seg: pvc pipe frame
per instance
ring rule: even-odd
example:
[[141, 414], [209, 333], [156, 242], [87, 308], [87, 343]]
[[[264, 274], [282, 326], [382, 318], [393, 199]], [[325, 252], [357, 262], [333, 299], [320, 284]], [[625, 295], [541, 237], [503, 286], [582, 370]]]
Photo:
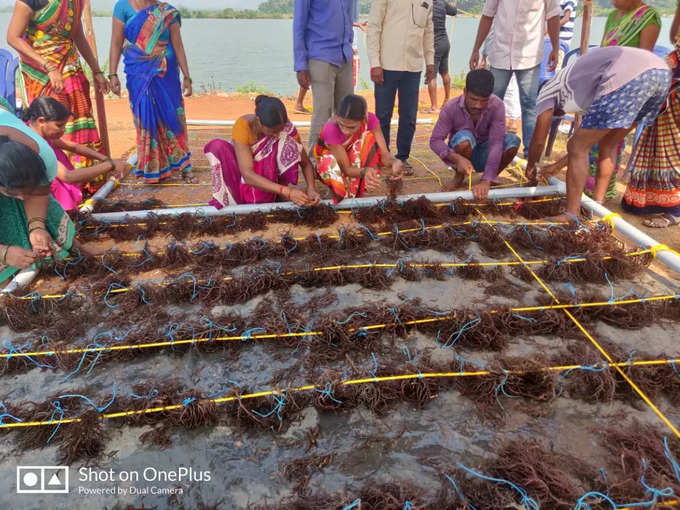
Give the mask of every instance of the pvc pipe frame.
[[[91, 214], [99, 203], [105, 200], [110, 193], [118, 186], [119, 182], [115, 177], [111, 177], [92, 197], [84, 202], [79, 208], [79, 212], [86, 215]], [[131, 167], [135, 166], [138, 158], [136, 152], [127, 160], [127, 164]]]
[[[634, 242], [644, 249], [651, 249], [660, 245], [660, 243], [602, 205], [584, 194], [581, 196], [581, 205], [594, 214], [602, 218], [606, 217], [610, 218], [616, 231]], [[656, 253], [656, 258], [668, 267], [678, 273], [680, 273], [680, 256], [675, 252], [667, 250], [658, 250]], [[549, 179], [550, 184], [558, 186], [563, 190], [562, 192], [566, 194], [566, 184], [558, 178], [553, 177]]]
[[[230, 206], [218, 210], [211, 206], [176, 208], [136, 211], [93, 214], [92, 218], [96, 220], [111, 223], [122, 223], [142, 220], [151, 215], [161, 216], [191, 214], [201, 217], [208, 216], [227, 216], [245, 214], [255, 212], [270, 212], [274, 210], [288, 210], [295, 209], [299, 207], [291, 202], [280, 202], [276, 203], [254, 204], [246, 204]], [[557, 185], [531, 187], [491, 189], [489, 193], [489, 199], [521, 198], [562, 194], [563, 187]], [[459, 199], [474, 200], [473, 192], [469, 191], [447, 192], [401, 195], [398, 200], [403, 201], [419, 198], [423, 196], [434, 203], [445, 203]], [[350, 209], [373, 206], [386, 199], [385, 195], [384, 196], [345, 199], [334, 206], [332, 200], [325, 200], [321, 202], [337, 209]]]
[[[225, 127], [234, 126], [236, 120], [206, 120], [192, 119], [186, 121], [186, 126], [223, 126]], [[430, 125], [434, 123], [434, 119], [430, 118], [426, 118], [422, 119], [417, 119], [416, 124], [421, 125]], [[311, 127], [311, 121], [292, 121], [292, 124], [297, 127]], [[392, 120], [390, 125], [398, 125], [398, 120]]]

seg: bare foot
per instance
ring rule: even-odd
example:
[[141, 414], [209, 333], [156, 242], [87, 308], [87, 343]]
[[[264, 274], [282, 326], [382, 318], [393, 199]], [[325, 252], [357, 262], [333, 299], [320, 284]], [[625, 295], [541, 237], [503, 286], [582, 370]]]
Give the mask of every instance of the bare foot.
[[190, 184], [197, 184], [198, 182], [198, 177], [195, 176], [191, 170], [190, 172], [188, 172], [182, 173], [182, 177], [185, 183]]
[[433, 106], [431, 107], [430, 107], [423, 109], [423, 113], [430, 114], [438, 114], [440, 110]]
[[294, 108], [294, 112], [300, 114], [311, 115], [312, 113], [310, 110], [299, 104], [296, 104]]
[[568, 213], [564, 213], [556, 216], [545, 218], [544, 222], [559, 223], [580, 224], [581, 222], [579, 216]]

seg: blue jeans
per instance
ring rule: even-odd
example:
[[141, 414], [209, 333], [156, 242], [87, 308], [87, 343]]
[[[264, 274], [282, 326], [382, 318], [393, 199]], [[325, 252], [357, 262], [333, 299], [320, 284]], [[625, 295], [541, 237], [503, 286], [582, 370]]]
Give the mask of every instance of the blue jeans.
[[[455, 133], [451, 138], [449, 143], [449, 147], [454, 148], [461, 143], [466, 141], [472, 146], [472, 153], [471, 162], [476, 172], [484, 172], [488, 158], [489, 152], [489, 145], [488, 141], [484, 142], [478, 144], [472, 132], [468, 130], [462, 130]], [[503, 153], [512, 148], [519, 148], [521, 142], [518, 136], [512, 133], [506, 133], [504, 138], [503, 149]]]
[[508, 70], [491, 67], [491, 71], [494, 77], [495, 82], [493, 94], [503, 99], [510, 80], [513, 73], [516, 75], [520, 97], [520, 101], [522, 113], [522, 137], [524, 145], [524, 153], [525, 159], [528, 155], [528, 150], [536, 123], [536, 104], [539, 84], [540, 66], [533, 67], [535, 68], [520, 70]]
[[374, 96], [375, 94], [376, 112], [388, 149], [390, 145], [390, 129], [396, 94], [399, 93], [399, 104], [398, 108], [399, 118], [397, 137], [397, 150], [396, 157], [404, 162], [408, 159], [415, 131], [418, 107], [421, 72], [394, 71], [383, 70], [384, 81], [382, 85], [375, 85]]

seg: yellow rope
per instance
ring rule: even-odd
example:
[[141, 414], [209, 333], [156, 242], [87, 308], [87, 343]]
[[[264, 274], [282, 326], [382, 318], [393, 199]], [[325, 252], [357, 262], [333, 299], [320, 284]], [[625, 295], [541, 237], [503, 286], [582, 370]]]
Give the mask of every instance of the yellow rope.
[[[308, 332], [260, 334], [252, 335], [241, 335], [207, 338], [198, 338], [152, 342], [144, 344], [120, 344], [109, 346], [77, 348], [55, 351], [17, 352], [0, 354], [0, 359], [5, 359], [25, 357], [34, 357], [116, 351], [140, 350], [158, 347], [228, 341], [259, 340], [281, 338], [294, 338], [308, 336], [319, 336], [324, 333], [320, 331], [310, 331]], [[574, 304], [564, 303], [558, 303], [554, 305], [517, 307], [508, 310], [515, 313], [552, 310], [562, 310], [567, 311], [571, 309], [615, 306], [642, 303], [675, 300], [680, 299], [680, 294], [662, 295], [616, 301], [591, 302]], [[391, 326], [407, 326], [440, 322], [455, 319], [456, 315], [448, 315], [387, 324], [380, 324], [370, 325], [358, 328], [349, 328], [347, 332], [384, 329]], [[485, 313], [498, 314], [507, 310], [491, 310]]]
[[[520, 262], [514, 261], [481, 262], [441, 263], [413, 263], [407, 262], [411, 267], [424, 268], [442, 267], [447, 268], [476, 267], [507, 267], [523, 265], [537, 265], [548, 264], [554, 261], [543, 259]], [[363, 264], [355, 264], [315, 267], [307, 270], [288, 271], [279, 275], [284, 276], [351, 269], [368, 269], [372, 268], [389, 269], [394, 269], [402, 265], [399, 263], [367, 263]], [[16, 296], [9, 294], [13, 299], [31, 301], [38, 299], [48, 300], [61, 299], [65, 298], [68, 294], [49, 294], [38, 297], [34, 295]], [[121, 287], [107, 291], [107, 294], [121, 294], [135, 291], [135, 287]], [[586, 262], [587, 258], [582, 257], [561, 260], [561, 263], [569, 264]], [[648, 250], [639, 250], [623, 254], [627, 257], [639, 256], [652, 252]], [[234, 276], [224, 276], [221, 281], [228, 281], [233, 280]], [[74, 296], [87, 297], [82, 292], [69, 293]], [[604, 256], [600, 260], [604, 261], [614, 259], [614, 256]], [[155, 286], [169, 286], [168, 282], [161, 282]], [[138, 256], [138, 253], [125, 253], [124, 256]], [[206, 283], [206, 280], [200, 280], [196, 283]], [[188, 279], [186, 283], [191, 283]]]
[[[668, 427], [680, 440], [680, 432], [670, 421], [665, 415], [650, 399], [634, 381], [619, 367], [615, 366], [616, 369], [624, 379], [643, 400]], [[605, 349], [601, 345], [584, 327], [568, 309], [564, 309], [564, 312], [570, 319], [592, 344], [605, 358], [609, 363], [613, 363], [613, 359]], [[556, 304], [560, 304], [559, 300], [538, 275], [533, 270], [531, 267], [525, 264], [525, 268], [529, 271], [532, 276], [553, 300]], [[505, 244], [519, 261], [524, 262], [519, 254], [505, 238], [501, 236]], [[486, 218], [478, 209], [477, 211], [486, 221]]]
[[[374, 383], [427, 379], [490, 376], [496, 373], [486, 370], [476, 371], [440, 372], [405, 374], [364, 378], [342, 381], [340, 386], [350, 386]], [[519, 375], [537, 372], [559, 372], [596, 367], [600, 368], [615, 368], [619, 370], [623, 367], [642, 366], [647, 367], [673, 364], [680, 362], [680, 359], [660, 359], [656, 360], [631, 361], [602, 364], [590, 366], [578, 365], [563, 365], [537, 368], [533, 370], [504, 370], [502, 374]], [[310, 384], [302, 386], [279, 390], [270, 390], [242, 395], [222, 397], [198, 401], [199, 404], [218, 404], [265, 397], [282, 395], [288, 393], [297, 393], [316, 390], [324, 387]], [[100, 419], [114, 419], [137, 415], [154, 414], [168, 411], [179, 410], [186, 406], [182, 404], [172, 404], [146, 409], [125, 411], [113, 413], [105, 413], [100, 415]], [[0, 424], [0, 429], [13, 429], [73, 423], [81, 421], [78, 417], [69, 419], [4, 423]]]
[[425, 170], [429, 173], [438, 181], [440, 188], [443, 186], [442, 180], [438, 174], [432, 170], [419, 159], [411, 155], [410, 158], [421, 164]]

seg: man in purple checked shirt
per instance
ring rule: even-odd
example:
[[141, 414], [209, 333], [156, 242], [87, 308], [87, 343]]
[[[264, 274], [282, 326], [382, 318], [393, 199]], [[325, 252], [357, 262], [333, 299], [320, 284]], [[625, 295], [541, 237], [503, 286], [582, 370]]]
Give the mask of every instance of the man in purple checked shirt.
[[473, 186], [473, 192], [476, 200], [486, 200], [492, 183], [499, 183], [498, 174], [511, 163], [517, 152], [521, 142], [517, 135], [506, 132], [504, 102], [493, 94], [494, 78], [490, 71], [483, 69], [468, 72], [464, 94], [449, 101], [443, 108], [430, 138], [430, 147], [445, 163], [456, 169], [456, 176], [453, 182], [453, 189], [461, 187], [467, 176], [475, 172], [483, 172], [481, 181]]
[[317, 141], [321, 128], [329, 119], [343, 97], [354, 92], [352, 58], [353, 24], [356, 13], [356, 0], [295, 0], [293, 29], [294, 43], [294, 66], [300, 87], [306, 89], [311, 86], [313, 94], [313, 114], [311, 123], [309, 144], [310, 150]]

